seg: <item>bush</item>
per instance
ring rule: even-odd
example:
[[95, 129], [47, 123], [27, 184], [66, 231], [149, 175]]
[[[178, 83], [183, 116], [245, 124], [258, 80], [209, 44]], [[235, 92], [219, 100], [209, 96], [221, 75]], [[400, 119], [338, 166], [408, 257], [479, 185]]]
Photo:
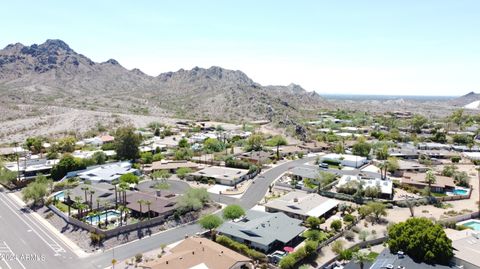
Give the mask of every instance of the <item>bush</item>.
[[90, 236], [91, 244], [95, 246], [96, 245], [100, 245], [103, 241], [105, 237], [103, 234], [95, 233], [97, 232], [93, 231], [90, 234]]
[[336, 231], [339, 231], [342, 227], [342, 221], [340, 220], [335, 220], [331, 223], [330, 227]]
[[459, 156], [455, 156], [451, 157], [452, 164], [453, 163], [459, 163], [461, 159], [461, 157]]
[[354, 232], [349, 230], [350, 231], [346, 231], [344, 234], [345, 238], [350, 241], [353, 241], [355, 237], [355, 233]]
[[355, 221], [355, 217], [354, 216], [350, 214], [346, 214], [343, 218], [344, 222], [353, 223]]
[[216, 237], [216, 242], [224, 246], [233, 250], [249, 257], [252, 259], [265, 262], [267, 260], [266, 255], [262, 253], [257, 251], [250, 248], [246, 245], [235, 241], [226, 236], [220, 235]]
[[143, 254], [139, 253], [138, 252], [135, 256], [135, 262], [138, 263], [142, 262], [143, 258]]

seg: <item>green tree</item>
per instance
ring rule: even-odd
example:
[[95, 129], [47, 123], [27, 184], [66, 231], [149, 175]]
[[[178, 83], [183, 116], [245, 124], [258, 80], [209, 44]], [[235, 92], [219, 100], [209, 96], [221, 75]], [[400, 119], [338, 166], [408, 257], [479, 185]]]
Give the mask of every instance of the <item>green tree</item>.
[[76, 141], [74, 137], [68, 136], [66, 137], [60, 138], [58, 141], [58, 148], [63, 152], [73, 152], [75, 149], [75, 143]]
[[361, 269], [365, 268], [364, 267], [364, 264], [368, 262], [372, 262], [376, 259], [369, 253], [361, 251], [356, 251], [358, 252], [354, 252], [352, 256], [352, 260], [355, 261], [353, 262], [359, 264], [360, 268]]
[[188, 212], [194, 210], [198, 210], [202, 208], [206, 203], [210, 201], [210, 197], [207, 190], [204, 188], [189, 188], [177, 201], [177, 208], [178, 212], [183, 213]]
[[171, 174], [166, 170], [160, 170], [152, 173], [152, 178], [156, 180], [159, 179], [163, 181], [164, 181], [171, 177]]
[[294, 267], [297, 262], [297, 261], [293, 255], [290, 254], [285, 256], [280, 260], [279, 265], [281, 269], [290, 269], [294, 268]]
[[366, 187], [364, 191], [364, 195], [373, 199], [378, 198], [378, 197], [380, 193], [380, 186], [368, 186], [370, 187]]
[[179, 140], [178, 147], [181, 148], [190, 148], [190, 146], [187, 139], [186, 138], [182, 138]]
[[60, 160], [57, 164], [52, 167], [51, 174], [52, 179], [57, 180], [59, 180], [63, 178], [68, 172], [85, 169], [86, 167], [83, 162], [79, 159], [74, 158], [73, 156], [69, 154], [65, 154]]
[[184, 179], [188, 174], [193, 172], [193, 170], [191, 168], [187, 167], [181, 167], [176, 170], [176, 174], [180, 179]]
[[415, 114], [411, 121], [411, 125], [412, 131], [415, 131], [416, 133], [420, 133], [422, 128], [428, 123], [428, 119], [421, 115]]
[[246, 141], [246, 145], [245, 150], [248, 151], [258, 151], [263, 149], [263, 147], [265, 140], [263, 134], [259, 133], [255, 133], [248, 137]]
[[369, 214], [373, 216], [375, 221], [379, 222], [381, 217], [386, 216], [387, 216], [387, 209], [386, 205], [380, 202], [370, 202], [366, 204], [366, 206], [368, 209]]
[[307, 227], [308, 227], [312, 229], [318, 229], [320, 225], [320, 219], [316, 217], [312, 216], [308, 216], [305, 222]]
[[210, 231], [212, 237], [213, 239], [213, 234], [215, 229], [222, 225], [223, 221], [221, 218], [216, 215], [210, 214], [203, 216], [199, 221], [199, 223], [201, 227]]
[[204, 141], [203, 146], [203, 148], [209, 153], [215, 152], [219, 152], [225, 149], [225, 144], [218, 140], [219, 139], [212, 138], [208, 138]]
[[283, 145], [287, 145], [287, 140], [281, 135], [275, 135], [267, 141], [267, 145], [274, 147], [276, 147], [276, 153], [277, 159], [280, 159], [279, 147]]
[[388, 146], [387, 145], [383, 145], [381, 148], [376, 151], [376, 156], [378, 160], [386, 160], [389, 156]]
[[451, 177], [453, 177], [457, 171], [458, 167], [453, 164], [448, 164], [446, 165], [445, 165], [442, 171], [442, 176]]
[[344, 250], [344, 246], [345, 242], [343, 240], [339, 239], [339, 240], [334, 241], [331, 246], [332, 251], [338, 255], [339, 254]]
[[42, 146], [43, 142], [41, 138], [39, 137], [30, 137], [26, 139], [25, 146], [26, 148], [34, 153], [40, 153], [43, 147]]
[[453, 256], [453, 249], [451, 240], [447, 236], [441, 225], [433, 223], [431, 220], [424, 218], [409, 218], [408, 220], [392, 225], [388, 230], [388, 236], [389, 238], [387, 242], [389, 247], [392, 252], [403, 251], [413, 259], [418, 262], [436, 263], [447, 264]]
[[92, 156], [93, 161], [94, 159], [95, 164], [102, 165], [100, 164], [105, 164], [107, 157], [105, 153], [101, 151], [96, 151]]
[[135, 129], [132, 127], [121, 127], [116, 130], [115, 135], [115, 147], [117, 158], [121, 160], [136, 160], [139, 156], [139, 148], [141, 141], [141, 137], [135, 133]]
[[386, 169], [391, 173], [393, 173], [400, 168], [400, 166], [397, 158], [395, 157], [389, 157], [387, 161], [387, 165]]
[[343, 154], [345, 153], [345, 149], [344, 144], [343, 142], [340, 142], [336, 143], [334, 147], [333, 152], [339, 154]]
[[228, 220], [232, 220], [237, 219], [245, 215], [245, 211], [242, 207], [238, 205], [232, 204], [233, 205], [228, 205], [223, 211], [223, 218]]
[[151, 164], [153, 161], [153, 154], [150, 152], [142, 152], [144, 153], [140, 153], [140, 158], [143, 164]]
[[431, 194], [431, 185], [435, 183], [436, 181], [436, 177], [432, 170], [428, 170], [426, 173], [425, 177], [425, 181], [428, 185], [428, 196], [432, 195]]
[[9, 170], [3, 167], [3, 165], [0, 161], [0, 183], [4, 185], [11, 185], [16, 183], [17, 179], [17, 173]]
[[369, 154], [371, 149], [371, 145], [368, 143], [364, 137], [360, 137], [354, 145], [353, 144], [352, 153], [355, 155], [363, 156], [364, 157], [368, 157]]
[[193, 151], [189, 148], [180, 148], [175, 151], [174, 158], [176, 160], [190, 160], [193, 156]]
[[140, 178], [132, 173], [126, 173], [128, 174], [124, 174], [119, 177], [119, 182], [121, 183], [134, 184], [138, 184]]
[[49, 181], [44, 175], [40, 174], [39, 173], [34, 181], [30, 183], [23, 189], [22, 190], [22, 198], [27, 204], [29, 201], [33, 201], [33, 205], [43, 205], [45, 197], [48, 195], [48, 191]]

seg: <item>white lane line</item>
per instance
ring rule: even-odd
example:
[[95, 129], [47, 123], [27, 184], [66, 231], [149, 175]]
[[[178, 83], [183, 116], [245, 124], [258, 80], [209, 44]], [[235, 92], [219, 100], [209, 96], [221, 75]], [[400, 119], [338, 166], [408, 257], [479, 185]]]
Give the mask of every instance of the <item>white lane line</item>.
[[[6, 202], [2, 199], [0, 197], [0, 201], [2, 201], [17, 217], [23, 222], [43, 241], [56, 253], [58, 252], [53, 248], [52, 247], [48, 241], [42, 236], [28, 223], [22, 217], [22, 216], [17, 213], [15, 209], [14, 209]], [[62, 247], [63, 251], [64, 253], [65, 251]]]
[[[49, 238], [53, 243], [46, 243], [56, 252], [66, 252], [66, 250], [47, 232], [43, 229], [49, 229], [42, 225], [42, 227], [36, 221], [33, 217], [26, 213], [21, 214], [24, 215], [26, 219], [27, 219], [42, 232], [45, 236]], [[12, 205], [12, 207], [17, 209], [18, 210], [22, 211], [22, 206], [18, 205], [18, 204], [11, 200], [4, 194], [5, 199]], [[29, 213], [30, 213], [30, 209], [27, 208], [28, 212]]]
[[26, 268], [23, 264], [18, 258], [15, 254], [10, 248], [4, 240], [3, 244], [10, 250], [11, 254], [15, 256], [15, 259], [23, 269], [27, 269]]

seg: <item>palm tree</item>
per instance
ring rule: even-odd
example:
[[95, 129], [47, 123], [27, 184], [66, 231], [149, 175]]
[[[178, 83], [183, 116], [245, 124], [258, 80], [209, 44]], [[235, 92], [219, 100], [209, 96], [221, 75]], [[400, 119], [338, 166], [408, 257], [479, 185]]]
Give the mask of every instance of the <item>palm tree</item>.
[[93, 194], [95, 194], [95, 190], [91, 190], [89, 191], [90, 197], [90, 201], [89, 206], [90, 204], [90, 210], [93, 211]]
[[122, 226], [123, 222], [123, 213], [125, 209], [125, 206], [121, 205], [118, 207], [118, 209], [120, 212], [120, 226]]
[[[66, 203], [68, 207], [68, 215], [70, 218], [71, 212], [71, 202], [70, 198], [71, 192], [70, 190], [66, 190], [64, 193], [64, 194], [67, 198], [68, 201]], [[64, 201], [65, 203], [65, 198]]]
[[353, 252], [352, 258], [354, 262], [354, 263], [358, 263], [360, 265], [360, 269], [363, 269], [364, 267], [364, 263], [373, 261], [375, 259], [369, 254], [371, 253], [361, 252], [363, 251], [358, 251], [354, 253]]
[[147, 205], [148, 209], [148, 219], [152, 218], [151, 217], [150, 206], [152, 203], [151, 201], [147, 200], [143, 202]]
[[115, 195], [115, 207], [119, 206], [118, 205], [117, 189], [117, 185], [115, 183], [114, 187]]
[[96, 203], [97, 207], [96, 205], [96, 210], [99, 211], [99, 207], [100, 203], [101, 200], [98, 198], [96, 199]]
[[79, 196], [75, 196], [74, 199], [75, 203], [74, 204], [75, 208], [77, 208], [77, 216], [79, 219], [81, 214], [80, 207], [79, 205], [81, 204], [81, 197]]
[[120, 191], [119, 192], [121, 195], [120, 200], [121, 202], [125, 207], [126, 203], [126, 192], [129, 188], [129, 187], [128, 183], [123, 182], [119, 184]]
[[431, 193], [431, 185], [435, 183], [436, 181], [436, 177], [431, 169], [426, 172], [425, 181], [428, 185], [428, 194], [430, 197]]
[[144, 214], [143, 213], [142, 210], [142, 206], [144, 202], [144, 200], [137, 200], [138, 205], [139, 203], [140, 215]]
[[89, 187], [88, 186], [84, 186], [80, 188], [82, 189], [80, 190], [83, 190], [85, 195], [84, 198], [85, 198], [84, 201], [86, 203], [88, 203], [87, 196], [87, 192], [89, 189]]

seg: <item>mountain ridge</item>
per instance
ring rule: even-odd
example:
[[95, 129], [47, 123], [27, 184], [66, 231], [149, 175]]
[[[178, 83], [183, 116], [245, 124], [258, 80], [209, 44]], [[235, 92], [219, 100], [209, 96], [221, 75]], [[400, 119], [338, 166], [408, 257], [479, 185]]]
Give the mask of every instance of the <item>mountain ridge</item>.
[[233, 120], [282, 119], [288, 116], [298, 117], [329, 105], [324, 99], [314, 92], [308, 92], [296, 83], [285, 86], [264, 86], [254, 81], [240, 70], [231, 70], [216, 66], [208, 68], [195, 67], [189, 70], [181, 69], [177, 71], [161, 73], [157, 76], [149, 76], [137, 68], [128, 70], [113, 58], [103, 62], [95, 62], [86, 56], [76, 52], [64, 41], [57, 39], [49, 39], [43, 43], [26, 46], [20, 43], [10, 44], [0, 51], [0, 90], [8, 96], [14, 96], [13, 100], [29, 103], [60, 103], [70, 107], [78, 107], [83, 104], [98, 110], [118, 111], [123, 106], [128, 106], [130, 111], [153, 114], [172, 115], [188, 117], [206, 117], [219, 120]]

